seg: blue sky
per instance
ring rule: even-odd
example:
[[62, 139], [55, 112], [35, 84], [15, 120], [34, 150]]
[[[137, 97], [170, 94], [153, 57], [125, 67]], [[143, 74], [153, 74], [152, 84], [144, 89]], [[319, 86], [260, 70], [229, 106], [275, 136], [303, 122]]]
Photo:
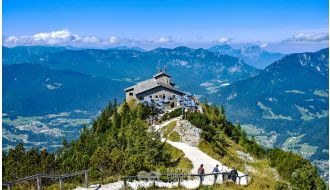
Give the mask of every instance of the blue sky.
[[150, 0], [130, 1], [126, 0], [116, 1], [92, 0], [58, 0], [54, 1], [46, 0], [3, 0], [3, 27], [4, 45], [10, 46], [21, 45], [71, 45], [87, 47], [108, 47], [121, 45], [138, 46], [148, 49], [156, 47], [172, 47], [183, 45], [194, 47], [208, 47], [216, 44], [229, 43], [235, 47], [256, 44], [270, 50], [287, 52], [311, 51], [328, 46], [328, 0], [225, 0], [219, 1], [203, 0], [199, 1], [189, 0]]

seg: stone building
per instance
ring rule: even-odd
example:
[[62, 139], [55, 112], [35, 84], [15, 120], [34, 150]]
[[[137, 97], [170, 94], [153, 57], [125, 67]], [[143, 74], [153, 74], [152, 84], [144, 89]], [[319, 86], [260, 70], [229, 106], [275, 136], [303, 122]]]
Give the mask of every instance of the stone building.
[[125, 89], [126, 97], [126, 101], [129, 101], [134, 99], [137, 100], [150, 100], [157, 101], [161, 99], [173, 100], [177, 97], [185, 95], [186, 94], [182, 92], [175, 88], [175, 84], [171, 81], [171, 76], [167, 74], [165, 68], [164, 71], [161, 71], [153, 76], [153, 78], [143, 81], [139, 82], [135, 85], [127, 88]]

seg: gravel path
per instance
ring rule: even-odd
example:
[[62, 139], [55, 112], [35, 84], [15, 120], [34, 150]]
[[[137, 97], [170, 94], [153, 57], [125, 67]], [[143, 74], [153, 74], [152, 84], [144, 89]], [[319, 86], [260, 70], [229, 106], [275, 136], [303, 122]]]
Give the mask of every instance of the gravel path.
[[[212, 173], [214, 167], [218, 164], [221, 171], [222, 172], [230, 172], [231, 169], [225, 166], [221, 163], [200, 150], [198, 147], [196, 147], [180, 142], [173, 142], [167, 139], [167, 143], [183, 151], [185, 155], [188, 159], [192, 161], [193, 167], [191, 173], [197, 173], [198, 167], [199, 169], [200, 164], [203, 164], [204, 166], [205, 173]], [[247, 180], [245, 177], [241, 179], [241, 185], [243, 185], [247, 184]], [[206, 181], [210, 180], [212, 184], [213, 182], [213, 176], [210, 176], [204, 179]], [[245, 174], [243, 173], [238, 171], [238, 176], [242, 176]]]

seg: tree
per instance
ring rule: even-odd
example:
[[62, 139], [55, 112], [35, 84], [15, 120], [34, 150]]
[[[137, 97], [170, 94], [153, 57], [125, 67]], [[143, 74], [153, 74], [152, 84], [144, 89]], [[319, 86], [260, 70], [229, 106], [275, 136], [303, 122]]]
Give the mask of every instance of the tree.
[[101, 147], [97, 148], [97, 149], [92, 156], [90, 160], [92, 168], [95, 169], [99, 170], [101, 172], [102, 180], [106, 174], [108, 170], [109, 171], [111, 164], [110, 156], [110, 152], [106, 149], [104, 148], [99, 148]]

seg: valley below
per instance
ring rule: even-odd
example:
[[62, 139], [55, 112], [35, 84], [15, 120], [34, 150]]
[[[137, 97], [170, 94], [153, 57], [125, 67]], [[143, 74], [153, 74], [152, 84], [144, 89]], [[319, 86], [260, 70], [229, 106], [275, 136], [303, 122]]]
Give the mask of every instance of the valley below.
[[3, 113], [2, 116], [3, 131], [2, 132], [3, 136], [2, 145], [3, 150], [7, 151], [11, 148], [14, 148], [19, 142], [23, 142], [26, 148], [36, 148], [40, 150], [46, 148], [49, 152], [54, 152], [63, 145], [63, 141], [65, 140], [69, 142], [79, 137], [80, 131], [85, 124], [89, 128], [92, 121], [97, 115], [96, 113], [93, 114], [86, 111], [78, 110], [74, 110], [70, 112], [65, 112], [43, 115], [45, 116], [17, 116]]

